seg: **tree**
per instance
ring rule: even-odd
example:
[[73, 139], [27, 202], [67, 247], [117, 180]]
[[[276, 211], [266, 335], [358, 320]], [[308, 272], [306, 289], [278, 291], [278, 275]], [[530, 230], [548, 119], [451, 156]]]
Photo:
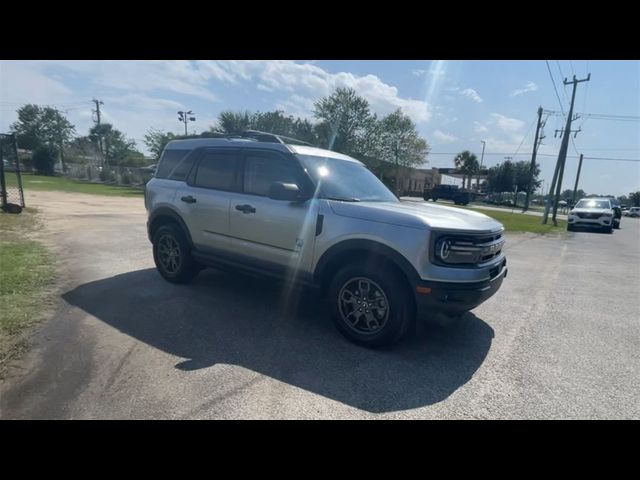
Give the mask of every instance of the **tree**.
[[77, 137], [70, 141], [67, 147], [67, 151], [66, 155], [69, 162], [72, 163], [87, 163], [91, 158], [94, 162], [100, 158], [100, 153], [96, 144], [87, 136], [83, 136], [81, 137]]
[[321, 122], [318, 126], [319, 140], [321, 145], [326, 148], [356, 157], [364, 155], [371, 155], [375, 153], [375, 137], [372, 133], [376, 128], [377, 118], [371, 114], [367, 100], [357, 95], [355, 90], [348, 88], [339, 88], [332, 94], [315, 102], [314, 116]]
[[36, 148], [33, 153], [32, 158], [33, 165], [38, 173], [46, 175], [53, 175], [55, 163], [58, 155], [57, 149], [52, 145], [43, 145]]
[[478, 171], [479, 167], [479, 163], [476, 155], [467, 150], [466, 150], [456, 155], [454, 159], [454, 163], [455, 167], [463, 173], [463, 183], [462, 187], [465, 188], [465, 184], [467, 177], [469, 182], [468, 189], [471, 185], [472, 176]]
[[57, 110], [51, 107], [42, 107], [32, 104], [27, 104], [17, 110], [18, 120], [11, 125], [11, 131], [15, 133], [18, 145], [22, 148], [29, 150], [34, 150], [46, 145], [56, 145], [63, 169], [66, 171], [66, 165], [64, 157], [64, 150], [67, 143], [71, 140], [72, 136], [75, 131], [75, 127], [68, 121], [66, 117]]
[[223, 111], [218, 115], [218, 125], [211, 130], [231, 134], [236, 134], [246, 130], [253, 129], [253, 115], [248, 111], [241, 112]]
[[413, 122], [410, 117], [402, 113], [401, 108], [384, 117], [376, 126], [375, 130], [371, 129], [369, 133], [373, 131], [377, 133], [376, 137], [378, 142], [375, 146], [369, 148], [377, 150], [377, 158], [395, 165], [395, 186], [396, 194], [400, 194], [398, 179], [400, 175], [400, 167], [411, 167], [423, 164], [430, 149], [426, 141], [420, 137]]
[[265, 112], [258, 112], [252, 113], [248, 111], [241, 111], [237, 112], [229, 111], [224, 111], [219, 114], [218, 119], [218, 124], [211, 128], [212, 132], [232, 134], [238, 134], [245, 130], [257, 130], [278, 135], [289, 136], [316, 145], [318, 144], [318, 140], [315, 127], [312, 123], [307, 120], [291, 116], [287, 116], [280, 110]]
[[516, 180], [515, 176], [516, 170], [514, 164], [509, 160], [507, 160], [502, 163], [490, 168], [488, 171], [488, 188], [490, 192], [501, 194], [508, 191], [513, 191], [516, 184]]
[[94, 144], [99, 145], [102, 139], [103, 155], [108, 164], [113, 165], [140, 166], [144, 164], [144, 155], [135, 148], [135, 140], [127, 139], [122, 132], [116, 129], [110, 123], [102, 123], [91, 128], [89, 132], [89, 137]]
[[640, 191], [635, 191], [637, 192], [630, 192], [628, 196], [632, 206], [636, 207], [640, 207]]
[[[520, 161], [513, 164], [515, 172], [514, 183], [517, 188], [518, 192], [526, 192], [529, 188], [529, 184], [531, 173], [531, 165], [529, 161]], [[532, 192], [537, 190], [541, 184], [541, 180], [537, 180], [540, 174], [540, 166], [536, 163], [533, 170], [532, 185]]]
[[11, 131], [16, 134], [18, 145], [22, 148], [29, 150], [33, 150], [45, 144], [52, 144], [59, 145], [61, 141], [66, 143], [70, 140], [75, 128], [66, 118], [63, 114], [51, 107], [42, 107], [32, 104], [27, 104], [17, 110], [18, 120], [10, 126]]
[[172, 140], [173, 140], [179, 137], [171, 132], [165, 133], [159, 130], [154, 129], [150, 129], [144, 137], [144, 142], [148, 149], [151, 153], [157, 162], [160, 157], [167, 143]]
[[[563, 200], [568, 201], [572, 200], [573, 196], [573, 190], [571, 189], [567, 189], [560, 194], [560, 198]], [[578, 200], [587, 196], [586, 192], [585, 192], [581, 189], [577, 189], [575, 199]]]

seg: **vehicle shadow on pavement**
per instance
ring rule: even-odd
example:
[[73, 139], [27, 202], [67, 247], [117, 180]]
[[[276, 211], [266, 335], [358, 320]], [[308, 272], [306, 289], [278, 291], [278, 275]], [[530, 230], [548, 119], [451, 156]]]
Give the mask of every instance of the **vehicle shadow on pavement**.
[[373, 413], [391, 412], [421, 407], [442, 401], [467, 382], [483, 362], [491, 346], [494, 333], [489, 325], [471, 313], [448, 327], [419, 323], [416, 335], [410, 336], [392, 350], [371, 350], [351, 344], [339, 334], [330, 321], [327, 306], [313, 291], [292, 291], [272, 281], [206, 269], [189, 285], [174, 285], [164, 281], [154, 269], [144, 269], [84, 284], [63, 295], [65, 300], [133, 338], [186, 360], [175, 367], [187, 371], [207, 368], [219, 363], [238, 365], [306, 390]]

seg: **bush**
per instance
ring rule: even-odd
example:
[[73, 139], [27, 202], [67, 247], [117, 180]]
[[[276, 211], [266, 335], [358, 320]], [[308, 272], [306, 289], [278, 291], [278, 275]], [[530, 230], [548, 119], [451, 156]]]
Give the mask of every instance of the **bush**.
[[134, 177], [131, 173], [127, 172], [126, 172], [121, 175], [121, 183], [124, 185], [130, 185], [134, 183]]
[[32, 158], [33, 167], [35, 168], [38, 173], [46, 175], [53, 175], [56, 161], [57, 161], [58, 151], [54, 146], [46, 145], [36, 149], [33, 153]]
[[102, 182], [112, 183], [116, 181], [116, 177], [114, 172], [106, 167], [100, 171], [99, 177]]

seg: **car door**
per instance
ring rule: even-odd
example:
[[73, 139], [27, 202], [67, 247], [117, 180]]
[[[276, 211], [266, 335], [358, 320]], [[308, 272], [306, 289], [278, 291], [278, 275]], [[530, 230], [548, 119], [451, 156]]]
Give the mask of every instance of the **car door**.
[[229, 211], [231, 199], [235, 194], [238, 186], [239, 168], [239, 149], [219, 148], [208, 148], [201, 151], [195, 165], [185, 183], [177, 192], [176, 201], [181, 211], [181, 215], [190, 230], [193, 242], [197, 249], [205, 252], [217, 254], [229, 254], [231, 247], [231, 240], [229, 234]]
[[264, 268], [269, 268], [281, 271], [291, 267], [304, 270], [310, 268], [313, 248], [317, 206], [311, 199], [303, 202], [297, 201], [276, 200], [268, 197], [269, 189], [274, 182], [295, 183], [309, 197], [313, 191], [313, 185], [296, 159], [292, 156], [273, 151], [246, 149], [243, 155], [243, 172], [241, 182], [242, 193], [232, 195], [230, 210], [230, 231], [234, 252]]

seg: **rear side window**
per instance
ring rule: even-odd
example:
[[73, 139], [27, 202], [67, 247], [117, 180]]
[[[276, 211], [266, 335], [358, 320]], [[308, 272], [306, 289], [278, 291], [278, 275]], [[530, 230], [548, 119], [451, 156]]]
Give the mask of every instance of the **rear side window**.
[[234, 189], [235, 183], [237, 164], [238, 162], [236, 154], [231, 152], [219, 152], [211, 151], [204, 154], [197, 168], [194, 183], [195, 186], [199, 187], [229, 191]]
[[193, 163], [194, 155], [188, 156], [187, 155], [191, 150], [165, 150], [159, 162], [158, 168], [155, 177], [158, 178], [168, 179], [184, 181], [190, 170]]

